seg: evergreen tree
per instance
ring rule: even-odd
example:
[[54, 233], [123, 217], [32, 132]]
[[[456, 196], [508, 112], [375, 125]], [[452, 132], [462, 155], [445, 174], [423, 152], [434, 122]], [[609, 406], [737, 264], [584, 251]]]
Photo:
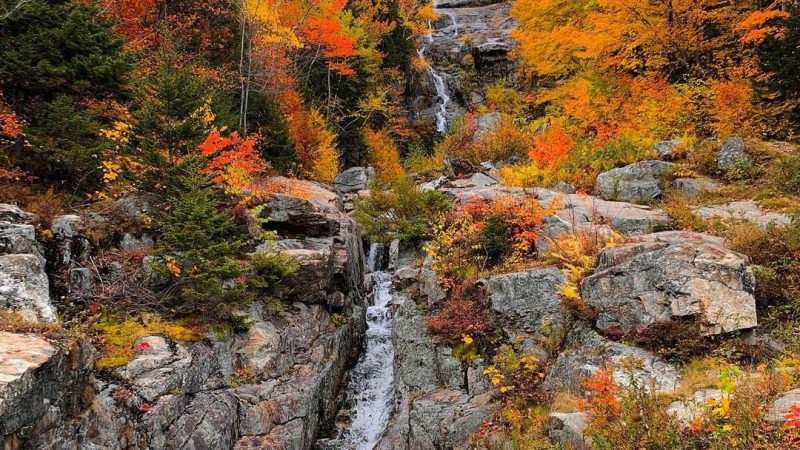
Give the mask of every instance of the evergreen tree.
[[800, 134], [800, 75], [800, 22], [800, 5], [793, 5], [789, 11], [790, 15], [785, 24], [785, 31], [781, 37], [769, 36], [761, 44], [758, 49], [761, 68], [771, 76], [761, 85], [776, 96], [775, 101], [781, 103], [785, 112], [783, 119], [784, 125], [780, 128], [787, 128], [796, 135]]
[[234, 317], [232, 307], [246, 299], [242, 277], [246, 274], [238, 258], [241, 254], [242, 244], [236, 237], [244, 234], [236, 228], [231, 211], [227, 209], [220, 190], [216, 189], [208, 176], [198, 173], [199, 163], [194, 161], [179, 166], [173, 193], [170, 197], [171, 212], [167, 217], [162, 227], [162, 236], [157, 254], [162, 271], [173, 281], [163, 286], [165, 292], [172, 301], [174, 309], [183, 315], [201, 314], [208, 321], [230, 320]]
[[[91, 190], [100, 180], [102, 172], [95, 170], [102, 155], [103, 146], [97, 133], [100, 127], [96, 114], [89, 106], [93, 101], [121, 94], [125, 77], [131, 62], [122, 51], [123, 41], [113, 33], [111, 22], [100, 17], [100, 8], [83, 3], [60, 0], [45, 0], [26, 3], [0, 22], [0, 89], [17, 114], [27, 121], [26, 133], [30, 138], [32, 147], [15, 146], [15, 154], [10, 155], [13, 162], [43, 179], [69, 184], [69, 188], [77, 190]], [[10, 10], [8, 0], [4, 0], [4, 10]]]

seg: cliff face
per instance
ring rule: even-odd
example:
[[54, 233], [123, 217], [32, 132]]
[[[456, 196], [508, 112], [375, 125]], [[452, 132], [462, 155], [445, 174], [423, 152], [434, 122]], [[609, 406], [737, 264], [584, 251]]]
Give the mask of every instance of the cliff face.
[[[193, 449], [267, 448], [310, 449], [322, 428], [329, 426], [336, 412], [338, 392], [346, 373], [357, 359], [365, 326], [363, 285], [364, 257], [361, 236], [353, 221], [342, 212], [341, 198], [313, 183], [303, 183], [294, 195], [275, 195], [261, 210], [269, 227], [277, 231], [280, 239], [268, 244], [299, 261], [300, 267], [294, 288], [294, 302], [283, 312], [274, 313], [259, 301], [248, 311], [253, 322], [247, 333], [225, 337], [210, 335], [201, 342], [180, 342], [161, 335], [142, 336], [136, 343], [136, 358], [115, 370], [95, 370], [96, 351], [91, 341], [64, 337], [54, 340], [32, 333], [0, 333], [0, 432], [6, 449], [95, 449], [170, 448]], [[0, 268], [14, 282], [15, 294], [6, 301], [14, 310], [46, 320], [41, 311], [55, 310], [60, 300], [49, 298], [42, 252], [2, 256], [10, 261], [33, 259], [35, 263]], [[76, 217], [56, 219], [59, 258], [48, 261], [53, 271], [70, 272], [79, 283], [83, 258], [73, 252], [92, 252]], [[4, 248], [8, 251], [39, 249], [31, 231]], [[26, 228], [23, 212], [4, 215], [6, 228]], [[26, 288], [32, 282], [38, 289]], [[142, 238], [131, 236], [129, 242]]]
[[439, 17], [436, 21], [430, 23], [430, 32], [418, 45], [418, 57], [426, 61], [430, 67], [414, 72], [411, 82], [411, 108], [416, 118], [434, 120], [439, 133], [444, 132], [450, 122], [468, 109], [484, 102], [487, 87], [496, 81], [511, 76], [514, 63], [508, 54], [517, 45], [509, 35], [517, 23], [510, 17], [510, 3], [478, 0], [439, 0], [434, 3], [434, 10]]

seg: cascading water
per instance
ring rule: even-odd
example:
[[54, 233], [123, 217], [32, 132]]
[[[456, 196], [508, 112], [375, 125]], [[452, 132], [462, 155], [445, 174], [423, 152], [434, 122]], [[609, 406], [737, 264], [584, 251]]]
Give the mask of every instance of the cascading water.
[[380, 271], [382, 258], [385, 247], [374, 243], [369, 250], [368, 263], [374, 281], [373, 294], [373, 305], [368, 307], [366, 316], [367, 324], [365, 339], [365, 350], [351, 373], [347, 391], [348, 400], [352, 403], [351, 420], [349, 428], [343, 432], [340, 438], [345, 448], [359, 450], [372, 450], [385, 430], [394, 405], [394, 349], [391, 337], [393, 322], [392, 310], [389, 305], [392, 299], [392, 274]]
[[[447, 107], [451, 100], [447, 90], [447, 86], [444, 79], [434, 68], [432, 64], [429, 64], [429, 71], [431, 75], [437, 95], [438, 109], [436, 113], [436, 122], [437, 132], [444, 133], [447, 129]], [[427, 44], [420, 47], [417, 52], [418, 56], [423, 59], [428, 46], [434, 42], [434, 30], [431, 21], [427, 21], [429, 33], [426, 37]], [[455, 34], [459, 34], [455, 16], [448, 14], [452, 21]]]

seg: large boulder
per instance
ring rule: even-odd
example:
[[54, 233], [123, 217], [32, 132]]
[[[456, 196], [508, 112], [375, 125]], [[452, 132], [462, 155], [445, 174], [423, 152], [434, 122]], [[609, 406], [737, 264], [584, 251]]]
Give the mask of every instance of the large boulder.
[[374, 176], [374, 169], [361, 167], [353, 167], [338, 174], [334, 181], [334, 188], [336, 192], [340, 194], [351, 193], [355, 193], [367, 189], [369, 182]]
[[25, 223], [29, 224], [35, 222], [38, 218], [35, 214], [29, 213], [12, 204], [0, 203], [0, 221], [15, 223]]
[[717, 155], [717, 167], [724, 173], [729, 173], [742, 167], [752, 165], [752, 158], [746, 151], [746, 145], [743, 139], [739, 137], [731, 137], [723, 143]]
[[691, 232], [662, 232], [642, 237], [601, 252], [596, 272], [583, 282], [582, 298], [598, 311], [597, 325], [601, 330], [615, 329], [625, 332], [675, 318], [697, 318], [701, 335], [711, 335], [752, 328], [757, 325], [753, 275], [747, 257], [725, 248], [722, 239]]
[[625, 234], [640, 234], [647, 233], [657, 228], [667, 227], [670, 223], [670, 219], [665, 211], [647, 206], [629, 203], [603, 200], [593, 196], [578, 194], [564, 194], [550, 190], [536, 188], [534, 192], [543, 207], [551, 207], [555, 202], [557, 209], [556, 214], [552, 217], [545, 220], [545, 225], [549, 225], [549, 231], [543, 234], [551, 238], [566, 232], [572, 232], [576, 226], [584, 224], [609, 224], [615, 231]]
[[261, 214], [262, 219], [266, 219], [265, 227], [275, 231], [284, 236], [291, 237], [297, 236], [314, 237], [324, 237], [338, 234], [339, 222], [327, 212], [316, 207], [311, 201], [301, 197], [283, 194], [273, 194], [267, 202]]
[[639, 386], [657, 393], [671, 393], [678, 387], [680, 379], [678, 371], [671, 365], [659, 357], [645, 350], [605, 339], [594, 331], [580, 325], [569, 333], [566, 342], [566, 349], [560, 353], [550, 368], [544, 381], [543, 388], [550, 393], [564, 392], [580, 396], [587, 390], [584, 382], [600, 370], [606, 369], [611, 370], [613, 381], [623, 386], [630, 386], [633, 381]]
[[598, 175], [595, 185], [595, 193], [605, 200], [611, 200], [645, 204], [650, 203], [664, 195], [664, 185], [660, 177], [673, 167], [671, 163], [655, 160], [643, 161], [620, 168], [613, 169]]
[[49, 281], [45, 271], [43, 259], [31, 254], [0, 255], [0, 307], [16, 312], [28, 320], [35, 321], [56, 322], [55, 310], [50, 300], [49, 289]]
[[501, 120], [501, 116], [499, 112], [491, 112], [480, 116], [476, 119], [475, 126], [475, 131], [474, 140], [482, 140], [500, 124]]
[[92, 245], [85, 236], [86, 225], [82, 217], [74, 214], [69, 214], [55, 217], [50, 227], [56, 242], [57, 257], [53, 264], [56, 269], [69, 269], [85, 261], [89, 256], [92, 250]]
[[560, 446], [559, 448], [582, 448], [586, 445], [588, 440], [585, 434], [588, 427], [588, 418], [586, 412], [576, 412], [568, 413], [554, 412], [549, 415], [548, 426], [548, 436], [553, 443]]
[[693, 211], [695, 215], [707, 220], [741, 220], [750, 222], [761, 228], [765, 229], [771, 225], [780, 226], [785, 226], [791, 223], [791, 218], [786, 214], [771, 212], [761, 208], [758, 204], [751, 200], [746, 200], [742, 201], [737, 201], [719, 205], [705, 206], [697, 208]]
[[114, 213], [122, 219], [136, 224], [140, 224], [147, 221], [147, 218], [155, 218], [160, 213], [158, 206], [160, 200], [156, 195], [142, 192], [132, 192], [120, 198], [114, 202], [113, 209]]
[[768, 410], [766, 419], [772, 422], [782, 423], [787, 420], [787, 416], [793, 411], [790, 408], [800, 406], [800, 389], [794, 389], [783, 394], [773, 401]]
[[544, 336], [554, 329], [565, 329], [571, 320], [569, 312], [562, 304], [557, 294], [560, 287], [566, 280], [562, 273], [556, 268], [533, 269], [526, 272], [499, 275], [489, 278], [487, 282], [487, 294], [491, 301], [491, 305], [508, 335], [525, 339], [526, 336]]
[[688, 427], [693, 420], [706, 414], [710, 403], [718, 402], [723, 398], [723, 394], [721, 390], [712, 388], [698, 390], [692, 393], [691, 397], [674, 401], [667, 408], [667, 413], [679, 421], [683, 426]]
[[44, 261], [44, 251], [37, 241], [35, 234], [35, 229], [33, 225], [0, 221], [0, 254], [31, 254], [35, 255]]

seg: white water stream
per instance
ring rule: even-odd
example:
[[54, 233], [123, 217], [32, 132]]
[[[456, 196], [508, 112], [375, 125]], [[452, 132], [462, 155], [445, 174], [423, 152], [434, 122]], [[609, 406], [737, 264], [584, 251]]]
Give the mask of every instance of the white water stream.
[[392, 274], [379, 271], [382, 246], [373, 243], [368, 258], [368, 265], [375, 283], [373, 290], [374, 296], [373, 305], [369, 306], [366, 313], [367, 327], [365, 338], [365, 349], [358, 362], [351, 372], [347, 392], [348, 399], [353, 403], [350, 427], [342, 435], [341, 439], [348, 448], [359, 450], [372, 450], [386, 429], [393, 407], [395, 395], [393, 362], [394, 358], [394, 349], [391, 340], [393, 317], [389, 304], [392, 299]]
[[[443, 77], [434, 69], [433, 64], [429, 62], [429, 69], [434, 85], [436, 91], [438, 107], [436, 114], [436, 122], [437, 132], [441, 133], [445, 133], [447, 129], [447, 107], [452, 98], [449, 96], [446, 83]], [[422, 45], [417, 51], [419, 57], [424, 59], [424, 55], [429, 45], [433, 44], [434, 40], [434, 30], [431, 21], [428, 21], [428, 25], [429, 33], [426, 37], [427, 44]], [[458, 26], [455, 16], [450, 13], [443, 13], [450, 18], [453, 24], [453, 29], [456, 36], [458, 35]], [[436, 5], [434, 0], [434, 11], [438, 12], [435, 8]]]

